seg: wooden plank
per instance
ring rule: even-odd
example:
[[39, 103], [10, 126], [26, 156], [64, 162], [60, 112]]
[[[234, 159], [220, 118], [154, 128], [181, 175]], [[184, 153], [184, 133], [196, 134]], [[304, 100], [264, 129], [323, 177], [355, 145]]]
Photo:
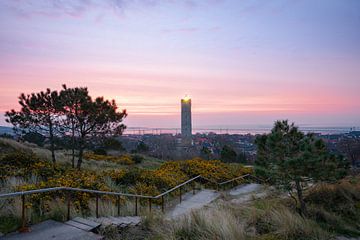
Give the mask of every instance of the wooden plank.
[[92, 230], [93, 229], [94, 229], [93, 227], [86, 225], [72, 220], [68, 220], [70, 221], [65, 222], [65, 224], [78, 228], [85, 231], [89, 231], [88, 232]]
[[141, 222], [141, 218], [136, 216], [131, 216], [133, 217], [127, 216], [129, 217], [108, 217], [112, 222], [115, 225], [119, 225], [123, 224], [128, 225], [136, 225], [140, 223]]
[[94, 229], [100, 226], [101, 224], [97, 222], [92, 221], [88, 219], [86, 219], [79, 217], [75, 217], [77, 218], [72, 219], [72, 221], [78, 222], [82, 224], [88, 225], [89, 226], [94, 228], [92, 229]]

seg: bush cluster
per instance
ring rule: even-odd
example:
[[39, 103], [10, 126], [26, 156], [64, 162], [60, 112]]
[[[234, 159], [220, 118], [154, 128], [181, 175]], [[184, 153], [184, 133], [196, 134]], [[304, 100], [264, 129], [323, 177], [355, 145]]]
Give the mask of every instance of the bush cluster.
[[[24, 178], [34, 176], [39, 180], [34, 183], [21, 185], [16, 187], [15, 191], [23, 191], [43, 188], [58, 187], [68, 187], [99, 190], [106, 191], [111, 191], [111, 188], [106, 184], [108, 176], [118, 185], [128, 192], [145, 195], [154, 196], [179, 184], [199, 174], [213, 181], [224, 181], [234, 177], [248, 173], [248, 169], [241, 167], [235, 167], [215, 160], [211, 161], [205, 160], [198, 158], [190, 160], [180, 161], [171, 161], [163, 163], [158, 169], [153, 170], [143, 169], [132, 166], [126, 168], [116, 169], [109, 171], [78, 170], [62, 165], [53, 165], [49, 162], [43, 161], [31, 153], [27, 153], [19, 152], [19, 153], [7, 155], [1, 159], [1, 164], [0, 171], [5, 172], [4, 177], [16, 176]], [[34, 194], [30, 196], [27, 202], [29, 208], [40, 208], [40, 202], [43, 209], [47, 210], [47, 202], [57, 198], [65, 203], [67, 196], [62, 192], [50, 193]], [[86, 156], [100, 160], [104, 159], [129, 163], [134, 164], [135, 161], [139, 162], [143, 159], [141, 155], [124, 155], [120, 157], [97, 155], [89, 152]], [[88, 209], [89, 201], [93, 196], [87, 193], [73, 193], [72, 198], [72, 204], [79, 210]], [[112, 200], [111, 197], [104, 197]]]
[[154, 193], [163, 191], [171, 188], [197, 175], [201, 175], [215, 182], [222, 182], [244, 174], [250, 173], [252, 170], [248, 168], [240, 167], [236, 165], [229, 165], [217, 160], [208, 161], [196, 157], [195, 159], [182, 161], [169, 161], [162, 164], [158, 169], [152, 170], [133, 168], [109, 171], [107, 173], [117, 184], [129, 186], [133, 186], [131, 190], [135, 193], [151, 192], [147, 189], [156, 189], [151, 195], [155, 195]]
[[49, 177], [54, 175], [54, 169], [52, 165], [48, 162], [41, 159], [31, 152], [18, 151], [16, 152], [12, 152], [4, 155], [0, 160], [0, 180], [4, 180], [8, 177], [14, 176], [17, 177], [21, 177], [26, 179], [30, 177], [34, 174], [45, 179]]
[[[126, 154], [119, 156], [114, 156], [101, 154], [97, 154], [89, 152], [88, 152], [84, 154], [84, 158], [88, 160], [104, 161], [108, 161], [124, 165], [132, 165], [136, 163], [132, 155]], [[138, 159], [135, 160], [138, 161]]]

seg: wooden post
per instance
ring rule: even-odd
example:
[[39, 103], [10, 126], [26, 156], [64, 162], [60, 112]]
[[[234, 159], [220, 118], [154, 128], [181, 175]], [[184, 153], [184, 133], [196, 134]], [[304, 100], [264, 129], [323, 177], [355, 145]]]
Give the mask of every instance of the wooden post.
[[19, 228], [19, 232], [25, 233], [23, 232], [29, 232], [30, 230], [31, 229], [27, 226], [26, 209], [25, 200], [25, 195], [21, 195], [22, 205], [22, 225], [20, 229]]
[[180, 187], [179, 190], [180, 194], [179, 195], [180, 204], [182, 201], [182, 187]]
[[148, 199], [149, 205], [149, 212], [153, 211], [152, 210], [152, 199], [150, 198]]
[[138, 197], [135, 197], [135, 216], [139, 215], [138, 214]]
[[98, 207], [99, 201], [99, 196], [100, 195], [96, 194], [96, 218], [99, 218], [99, 205]]
[[26, 227], [26, 220], [25, 205], [25, 195], [23, 195], [21, 196], [22, 202], [22, 229], [25, 229]]
[[117, 196], [117, 215], [120, 216], [120, 196]]
[[193, 195], [195, 195], [195, 185], [196, 187], [195, 182], [193, 182], [192, 186], [193, 184]]
[[71, 216], [70, 215], [71, 200], [71, 195], [69, 192], [67, 195], [67, 220], [69, 221]]
[[161, 199], [161, 207], [163, 214], [164, 212], [164, 196], [162, 196]]

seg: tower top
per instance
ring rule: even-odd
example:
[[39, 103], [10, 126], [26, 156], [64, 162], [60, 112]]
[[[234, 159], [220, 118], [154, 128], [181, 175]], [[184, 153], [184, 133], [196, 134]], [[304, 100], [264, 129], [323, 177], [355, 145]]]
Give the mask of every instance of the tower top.
[[192, 99], [187, 95], [185, 95], [185, 96], [182, 100], [186, 102]]

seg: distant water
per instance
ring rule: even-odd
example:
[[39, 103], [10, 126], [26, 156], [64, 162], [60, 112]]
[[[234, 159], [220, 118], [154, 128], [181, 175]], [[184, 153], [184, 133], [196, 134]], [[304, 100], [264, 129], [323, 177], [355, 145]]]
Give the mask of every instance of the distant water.
[[[193, 134], [200, 133], [210, 133], [210, 132], [218, 134], [251, 134], [253, 135], [258, 134], [262, 134], [267, 133], [271, 131], [272, 126], [258, 126], [260, 127], [228, 128], [220, 128], [222, 127], [217, 128], [213, 127], [214, 128], [193, 128]], [[325, 127], [305, 126], [303, 127], [299, 126], [300, 130], [307, 133], [310, 132], [322, 134], [324, 135], [329, 134], [341, 134], [348, 133], [352, 131], [360, 131], [360, 127]], [[123, 134], [141, 134], [139, 135], [148, 134], [171, 134], [175, 135], [181, 132], [180, 128], [137, 128], [128, 128]]]
[[[212, 132], [218, 134], [250, 134], [254, 135], [267, 133], [271, 131], [272, 126], [257, 126], [235, 127], [216, 127], [193, 128], [193, 134], [200, 133], [208, 133]], [[324, 134], [340, 134], [347, 133], [353, 131], [360, 131], [360, 127], [344, 127], [336, 126], [332, 127], [312, 126], [300, 126], [299, 129], [305, 132], [310, 132]], [[157, 128], [135, 127], [130, 127], [125, 130], [124, 134], [134, 134], [138, 135], [149, 134], [171, 134], [175, 135], [181, 132], [180, 128]], [[9, 134], [13, 134], [12, 128], [3, 126], [0, 126], [0, 135], [5, 133]]]

